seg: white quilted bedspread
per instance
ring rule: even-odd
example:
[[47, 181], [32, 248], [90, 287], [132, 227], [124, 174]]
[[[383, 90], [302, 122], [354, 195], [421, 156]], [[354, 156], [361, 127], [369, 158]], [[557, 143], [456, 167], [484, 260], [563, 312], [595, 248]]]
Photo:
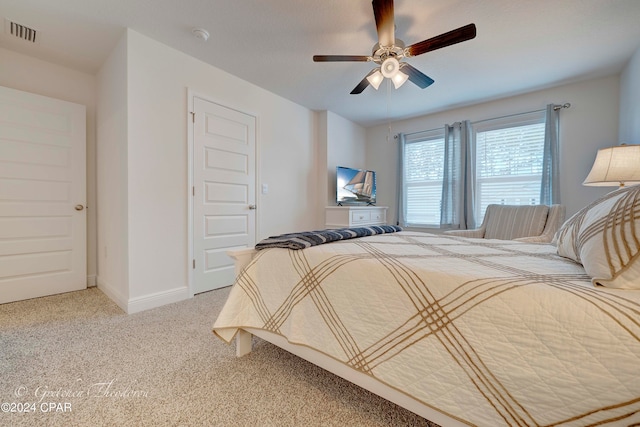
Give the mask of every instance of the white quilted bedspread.
[[539, 426], [640, 425], [640, 365], [640, 292], [594, 287], [580, 265], [557, 256], [554, 246], [482, 239], [470, 239], [413, 232], [401, 232], [326, 244], [303, 250], [271, 249], [260, 251], [239, 278], [214, 326], [214, 333], [229, 343], [240, 326], [265, 329], [286, 337], [289, 342], [309, 346], [410, 395], [429, 406], [469, 424], [481, 426]]

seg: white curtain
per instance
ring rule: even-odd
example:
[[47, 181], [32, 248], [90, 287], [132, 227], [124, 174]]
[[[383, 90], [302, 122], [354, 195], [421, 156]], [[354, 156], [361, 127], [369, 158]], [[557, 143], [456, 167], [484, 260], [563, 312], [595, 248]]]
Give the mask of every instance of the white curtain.
[[399, 145], [398, 143], [399, 153], [398, 157], [399, 161], [398, 167], [397, 186], [397, 210], [398, 208], [397, 217], [397, 225], [402, 227], [406, 227], [406, 214], [403, 197], [404, 191], [404, 147], [406, 140], [406, 136], [403, 132], [398, 135]]
[[560, 204], [559, 154], [559, 109], [553, 103], [546, 106], [546, 118], [543, 164], [541, 184], [540, 203], [548, 205], [556, 204]]
[[467, 120], [462, 122], [457, 122], [452, 125], [445, 125], [445, 154], [440, 227], [450, 229], [468, 229], [475, 228], [474, 208], [475, 202], [475, 167], [471, 141], [471, 122]]

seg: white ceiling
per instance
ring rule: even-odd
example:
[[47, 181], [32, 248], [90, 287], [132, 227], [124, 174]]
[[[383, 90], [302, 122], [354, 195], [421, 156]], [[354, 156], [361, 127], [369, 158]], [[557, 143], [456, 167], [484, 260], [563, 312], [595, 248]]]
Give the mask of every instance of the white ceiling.
[[[39, 42], [34, 45], [0, 33], [0, 46], [90, 73], [96, 73], [116, 42], [127, 27], [195, 57], [312, 110], [329, 110], [365, 126], [393, 119], [410, 117], [585, 79], [618, 73], [640, 45], [640, 0], [395, 0], [396, 36], [409, 45], [470, 23], [477, 24], [477, 38], [406, 60], [436, 81], [433, 85], [423, 90], [408, 82], [398, 90], [381, 85], [379, 92], [370, 87], [358, 96], [348, 94], [375, 65], [371, 63], [313, 63], [313, 54], [369, 55], [377, 40], [371, 0], [0, 0], [1, 27], [5, 18], [37, 29]], [[190, 32], [195, 27], [204, 27], [212, 35], [207, 43], [197, 39]]]

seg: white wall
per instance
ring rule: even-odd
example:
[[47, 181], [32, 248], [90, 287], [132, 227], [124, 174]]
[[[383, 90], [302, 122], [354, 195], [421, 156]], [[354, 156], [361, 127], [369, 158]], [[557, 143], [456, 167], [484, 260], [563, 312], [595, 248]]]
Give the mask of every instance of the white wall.
[[329, 185], [330, 175], [328, 164], [328, 147], [329, 143], [328, 136], [329, 132], [328, 129], [329, 115], [334, 113], [325, 110], [316, 112], [316, 134], [317, 184], [316, 211], [323, 222], [318, 225], [317, 229], [324, 228], [325, 216], [324, 209], [327, 205], [331, 197], [331, 190]]
[[126, 310], [129, 298], [128, 251], [128, 204], [127, 200], [128, 172], [127, 140], [128, 136], [127, 85], [127, 39], [125, 34], [119, 41], [102, 67], [97, 77], [98, 104], [97, 109], [97, 176], [98, 222], [97, 226], [98, 242], [98, 287], [121, 307]]
[[336, 166], [343, 166], [357, 168], [366, 168], [366, 129], [330, 111], [321, 111], [316, 113], [316, 129], [317, 151], [316, 155], [318, 171], [317, 180], [317, 204], [316, 209], [321, 221], [316, 228], [325, 228], [325, 206], [336, 206]]
[[87, 281], [89, 285], [95, 285], [97, 269], [96, 256], [96, 150], [96, 78], [91, 75], [2, 48], [0, 48], [0, 85], [19, 90], [75, 103], [85, 105], [87, 114], [86, 120], [87, 192]]
[[[316, 228], [320, 220], [317, 210], [316, 115], [311, 111], [131, 30], [126, 30], [126, 82], [119, 81], [121, 70], [108, 64], [100, 73], [106, 87], [114, 82], [119, 93], [126, 87], [127, 132], [126, 139], [127, 171], [126, 175], [127, 247], [109, 248], [109, 257], [114, 250], [128, 250], [128, 301], [125, 310], [132, 312], [183, 298], [188, 285], [187, 235], [188, 171], [187, 146], [187, 90], [191, 89], [223, 105], [257, 116], [258, 182], [270, 184], [268, 195], [258, 194], [258, 239], [283, 232]], [[120, 162], [116, 155], [105, 159], [105, 170], [118, 165], [108, 163]], [[111, 134], [118, 141], [124, 137]], [[119, 99], [114, 104], [121, 105], [123, 100]], [[115, 193], [108, 198], [119, 199]], [[123, 53], [119, 51], [115, 55], [122, 57]], [[100, 272], [103, 266], [101, 257]]]
[[[413, 132], [441, 127], [448, 123], [467, 119], [475, 121], [516, 113], [542, 109], [549, 103], [571, 103], [571, 108], [562, 110], [560, 114], [561, 176], [561, 191], [562, 203], [567, 206], [567, 217], [610, 190], [606, 188], [588, 187], [581, 185], [592, 165], [597, 149], [617, 144], [618, 138], [619, 82], [618, 75], [565, 85], [544, 90], [420, 117], [391, 123], [392, 134]], [[396, 200], [398, 163], [398, 141], [392, 137], [388, 140], [388, 124], [367, 128], [367, 167], [376, 170], [379, 176], [377, 189], [378, 205], [390, 206], [389, 221], [394, 224], [397, 219], [397, 204]]]
[[326, 163], [326, 176], [325, 180], [327, 185], [327, 206], [331, 206], [336, 204], [336, 167], [341, 166], [361, 169], [366, 167], [366, 129], [332, 112], [326, 112], [327, 121], [326, 132], [327, 144]]
[[620, 127], [620, 133], [619, 142], [623, 142], [629, 144], [640, 144], [640, 49], [639, 47], [621, 74], [620, 89], [620, 117], [619, 121]]

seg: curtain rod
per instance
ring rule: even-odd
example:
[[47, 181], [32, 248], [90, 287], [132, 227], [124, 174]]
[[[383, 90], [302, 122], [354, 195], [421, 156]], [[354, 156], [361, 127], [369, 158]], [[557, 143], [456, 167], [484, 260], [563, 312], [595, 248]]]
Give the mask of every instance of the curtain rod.
[[[407, 136], [416, 135], [416, 134], [430, 132], [440, 130], [443, 128], [441, 127], [443, 126], [435, 128], [426, 130], [422, 130], [410, 133], [406, 133], [403, 135]], [[395, 136], [394, 134], [394, 139], [396, 139], [398, 138], [398, 134], [396, 134]]]
[[[474, 124], [479, 123], [487, 121], [518, 116], [519, 115], [530, 114], [530, 113], [546, 111], [546, 108], [541, 109], [525, 112], [502, 116], [489, 119], [485, 119], [473, 122], [471, 123]], [[563, 104], [555, 104], [553, 108], [555, 112], [564, 108], [570, 108], [572, 104], [568, 103]], [[425, 132], [429, 132], [434, 131], [441, 129], [441, 127], [409, 133], [406, 133], [405, 136], [409, 136]], [[394, 139], [398, 139], [398, 134], [394, 135]]]
[[567, 109], [571, 107], [571, 104], [569, 103], [565, 103], [561, 105], [554, 105], [554, 110], [556, 111], [564, 108], [568, 108]]
[[[482, 123], [483, 122], [500, 119], [514, 117], [527, 114], [546, 111], [546, 107], [542, 109], [534, 110], [526, 112], [516, 113], [493, 118], [480, 120], [472, 122], [472, 124]], [[565, 103], [563, 104], [555, 104], [553, 108], [555, 112], [565, 108], [570, 108], [571, 104], [569, 103]]]

